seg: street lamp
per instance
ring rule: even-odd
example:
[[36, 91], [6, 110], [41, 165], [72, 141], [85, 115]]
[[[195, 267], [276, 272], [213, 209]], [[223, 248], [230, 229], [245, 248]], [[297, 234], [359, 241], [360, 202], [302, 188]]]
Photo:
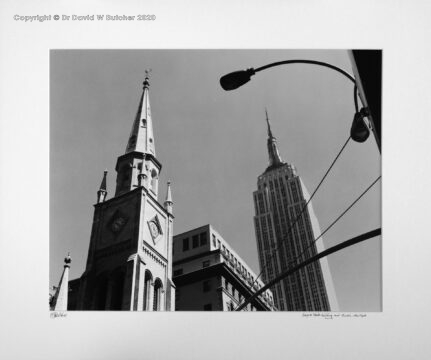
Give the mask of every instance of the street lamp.
[[[275, 66], [299, 63], [316, 65], [326, 67], [336, 71], [340, 73], [350, 80], [354, 85], [355, 113], [351, 128], [351, 136], [354, 141], [359, 142], [364, 142], [369, 136], [370, 132], [369, 125], [366, 123], [364, 118], [369, 116], [369, 112], [367, 108], [362, 108], [359, 112], [357, 101], [357, 86], [355, 78], [345, 71], [333, 65], [323, 62], [311, 60], [301, 60], [286, 60], [265, 65], [256, 69], [252, 68], [245, 70], [236, 71], [225, 75], [220, 78], [220, 84], [223, 89], [227, 91], [230, 91], [238, 88], [250, 81], [251, 77], [258, 72]], [[377, 144], [379, 143], [376, 138]]]

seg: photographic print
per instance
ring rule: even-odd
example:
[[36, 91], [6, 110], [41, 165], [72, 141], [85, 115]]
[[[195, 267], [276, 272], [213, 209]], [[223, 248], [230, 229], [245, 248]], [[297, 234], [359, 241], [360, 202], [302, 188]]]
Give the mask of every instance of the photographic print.
[[50, 50], [50, 311], [241, 311], [330, 312], [382, 312], [381, 231], [381, 51], [261, 49], [256, 50]]

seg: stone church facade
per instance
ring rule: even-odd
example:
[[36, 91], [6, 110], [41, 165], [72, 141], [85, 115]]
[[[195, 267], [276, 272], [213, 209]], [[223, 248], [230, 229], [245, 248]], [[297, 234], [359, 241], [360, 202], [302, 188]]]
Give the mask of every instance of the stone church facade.
[[69, 301], [68, 310], [117, 310], [140, 311], [175, 311], [175, 287], [172, 281], [173, 207], [170, 185], [168, 182], [166, 198], [162, 205], [158, 200], [158, 186], [159, 176], [162, 166], [156, 157], [153, 124], [149, 99], [149, 80], [147, 75], [144, 82], [141, 99], [124, 154], [118, 157], [115, 169], [117, 173], [115, 196], [107, 200], [107, 172], [105, 171], [97, 196], [97, 202], [94, 206], [94, 214], [86, 268], [80, 279], [69, 281]]

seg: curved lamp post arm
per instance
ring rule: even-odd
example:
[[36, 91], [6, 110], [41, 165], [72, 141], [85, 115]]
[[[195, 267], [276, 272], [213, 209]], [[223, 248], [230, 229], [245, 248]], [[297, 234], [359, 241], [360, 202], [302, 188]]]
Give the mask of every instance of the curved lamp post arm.
[[248, 82], [253, 75], [257, 72], [273, 67], [283, 65], [299, 63], [302, 64], [308, 64], [326, 67], [336, 71], [340, 73], [349, 79], [356, 87], [356, 81], [354, 77], [342, 69], [336, 66], [323, 62], [311, 60], [295, 59], [297, 60], [288, 60], [276, 62], [262, 66], [256, 69], [252, 68], [245, 70], [236, 71], [225, 75], [220, 78], [220, 84], [223, 89], [227, 91], [236, 89], [241, 86]]
[[323, 62], [311, 60], [304, 60], [300, 59], [302, 60], [288, 60], [276, 62], [254, 69], [254, 72], [258, 72], [265, 69], [281, 65], [284, 65], [298, 63], [317, 65], [320, 66], [327, 67], [336, 71], [342, 74], [350, 80], [356, 85], [356, 82], [354, 77], [342, 69], [336, 66]]
[[[355, 114], [353, 124], [352, 122], [351, 135], [352, 139], [357, 142], [365, 142], [371, 132], [368, 126], [364, 121], [364, 117], [369, 116], [368, 109], [366, 109], [359, 111], [357, 97], [358, 87], [354, 77], [344, 70], [331, 64], [319, 61], [300, 59], [296, 59], [294, 60], [287, 60], [276, 62], [262, 66], [256, 69], [250, 68], [246, 70], [235, 71], [225, 75], [220, 78], [220, 84], [223, 89], [227, 91], [233, 90], [238, 88], [250, 81], [251, 77], [260, 71], [276, 66], [292, 64], [310, 64], [329, 68], [343, 75], [353, 83], [354, 87], [354, 92]], [[371, 118], [371, 123], [378, 147], [380, 152], [380, 141], [377, 137], [374, 131], [374, 125]]]

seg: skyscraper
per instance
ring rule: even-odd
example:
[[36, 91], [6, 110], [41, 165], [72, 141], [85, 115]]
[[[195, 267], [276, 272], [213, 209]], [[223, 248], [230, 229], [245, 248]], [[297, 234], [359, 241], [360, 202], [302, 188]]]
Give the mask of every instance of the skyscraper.
[[161, 164], [156, 157], [153, 127], [149, 98], [149, 80], [147, 75], [144, 82], [143, 90], [138, 109], [124, 154], [118, 157], [116, 166], [117, 176], [115, 196], [107, 200], [107, 172], [105, 171], [97, 196], [95, 207], [86, 269], [80, 280], [78, 299], [74, 302], [77, 310], [174, 310], [175, 288], [172, 282], [172, 259], [173, 223], [171, 190], [168, 182], [166, 199], [163, 206], [158, 200], [158, 181], [161, 168]]
[[[297, 263], [323, 250], [322, 239], [314, 243], [315, 237], [320, 235], [319, 225], [310, 202], [302, 214], [300, 215], [309, 197], [306, 189], [294, 166], [283, 161], [278, 150], [276, 140], [272, 133], [267, 113], [266, 116], [268, 135], [267, 145], [269, 156], [269, 165], [259, 177], [257, 182], [258, 188], [253, 194], [255, 209], [254, 222], [258, 248], [259, 261], [265, 283], [271, 280]], [[338, 306], [327, 259], [324, 258], [311, 264], [279, 282], [272, 289], [275, 300], [275, 305], [279, 310], [298, 311], [338, 311]]]

